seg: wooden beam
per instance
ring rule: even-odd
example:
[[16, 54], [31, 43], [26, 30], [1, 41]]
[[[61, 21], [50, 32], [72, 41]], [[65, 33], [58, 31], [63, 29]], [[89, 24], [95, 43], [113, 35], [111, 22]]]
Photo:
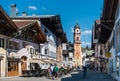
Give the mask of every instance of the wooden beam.
[[113, 9], [114, 1], [116, 0], [112, 0], [111, 3], [111, 8], [109, 10], [110, 12], [109, 19], [111, 19]]
[[114, 22], [116, 20], [112, 20], [108, 19], [109, 20], [101, 20], [101, 22]]

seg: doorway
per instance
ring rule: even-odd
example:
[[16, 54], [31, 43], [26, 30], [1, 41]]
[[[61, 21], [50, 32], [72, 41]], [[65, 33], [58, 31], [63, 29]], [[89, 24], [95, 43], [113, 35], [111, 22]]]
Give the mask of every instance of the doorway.
[[18, 72], [19, 67], [18, 69], [18, 63], [20, 62], [16, 61], [9, 61], [8, 64], [8, 76], [15, 76], [19, 75], [19, 70]]

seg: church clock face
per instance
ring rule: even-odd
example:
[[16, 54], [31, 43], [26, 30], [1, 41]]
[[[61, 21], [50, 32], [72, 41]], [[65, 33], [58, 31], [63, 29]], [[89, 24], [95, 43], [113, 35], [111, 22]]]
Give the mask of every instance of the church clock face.
[[75, 33], [80, 33], [80, 30], [77, 28], [75, 31]]

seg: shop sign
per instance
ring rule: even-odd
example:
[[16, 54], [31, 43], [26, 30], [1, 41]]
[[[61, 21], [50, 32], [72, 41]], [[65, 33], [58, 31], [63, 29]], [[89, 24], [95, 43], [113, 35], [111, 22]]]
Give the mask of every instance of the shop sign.
[[106, 52], [106, 57], [109, 58], [111, 57], [111, 53], [109, 51], [107, 54]]

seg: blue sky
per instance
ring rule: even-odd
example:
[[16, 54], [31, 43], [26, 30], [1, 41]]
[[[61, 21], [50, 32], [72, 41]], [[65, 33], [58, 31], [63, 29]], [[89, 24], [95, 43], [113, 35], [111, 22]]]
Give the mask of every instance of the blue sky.
[[85, 47], [86, 45], [91, 46], [91, 30], [95, 20], [100, 18], [102, 12], [103, 6], [103, 0], [0, 0], [0, 4], [10, 17], [10, 5], [12, 4], [16, 4], [17, 6], [17, 10], [20, 14], [19, 14], [20, 16], [23, 11], [24, 13], [24, 11], [28, 13], [28, 15], [36, 14], [39, 15], [54, 15], [59, 14], [61, 18], [63, 29], [66, 33], [68, 41], [74, 42], [73, 41], [73, 27], [74, 27], [76, 23], [78, 23], [81, 29], [81, 37], [82, 47]]

